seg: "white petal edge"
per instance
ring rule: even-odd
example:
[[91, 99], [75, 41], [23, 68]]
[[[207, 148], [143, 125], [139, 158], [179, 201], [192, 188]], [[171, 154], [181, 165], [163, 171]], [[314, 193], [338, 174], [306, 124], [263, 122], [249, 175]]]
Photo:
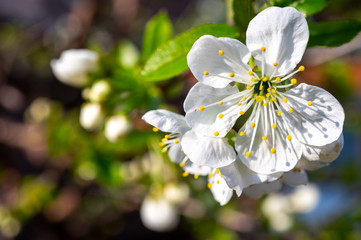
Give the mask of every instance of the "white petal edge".
[[243, 192], [246, 195], [254, 199], [258, 199], [265, 194], [278, 191], [282, 188], [282, 184], [283, 185], [281, 180], [275, 180], [277, 181], [268, 182], [255, 185], [244, 189]]
[[210, 178], [209, 179], [209, 183], [212, 184], [210, 189], [212, 193], [215, 200], [219, 202], [221, 206], [222, 206], [228, 203], [231, 198], [233, 194], [233, 190], [230, 188], [228, 186], [225, 180], [218, 174], [212, 174], [214, 175]]
[[302, 169], [294, 169], [294, 170], [284, 173], [282, 179], [285, 184], [292, 186], [306, 185], [308, 182], [308, 177], [306, 171], [305, 171]]
[[179, 114], [174, 113], [170, 111], [162, 109], [158, 109], [160, 110], [152, 110], [143, 115], [142, 119], [148, 123], [159, 129], [164, 132], [177, 133], [183, 133], [189, 130], [189, 128], [185, 120], [185, 117]]

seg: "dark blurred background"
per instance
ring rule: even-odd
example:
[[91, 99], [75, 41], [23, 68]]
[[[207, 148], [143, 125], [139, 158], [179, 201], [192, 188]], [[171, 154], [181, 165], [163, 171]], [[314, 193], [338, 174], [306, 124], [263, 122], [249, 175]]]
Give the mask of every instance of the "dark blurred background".
[[[145, 228], [140, 219], [138, 210], [141, 196], [132, 193], [130, 198], [123, 197], [127, 189], [115, 196], [116, 189], [80, 180], [72, 176], [69, 158], [49, 158], [48, 137], [49, 125], [34, 120], [33, 116], [29, 118], [29, 108], [34, 100], [41, 98], [58, 103], [67, 111], [79, 107], [83, 102], [80, 90], [63, 84], [54, 78], [50, 66], [51, 59], [58, 58], [61, 51], [72, 48], [92, 48], [107, 52], [114, 48], [120, 40], [132, 41], [140, 49], [144, 24], [161, 9], [167, 12], [174, 25], [175, 34], [197, 25], [212, 22], [230, 22], [227, 16], [227, 1], [217, 0], [111, 0], [107, 1], [95, 0], [0, 0], [0, 239], [41, 239], [45, 240], [74, 239], [203, 239], [204, 233], [214, 219], [206, 215], [196, 220], [182, 217], [179, 226], [171, 232], [157, 233]], [[263, 216], [257, 201], [244, 197], [233, 199], [232, 208], [222, 224], [234, 235], [220, 235], [227, 239], [361, 239], [361, 96], [361, 35], [351, 42], [338, 48], [311, 48], [306, 52], [303, 62], [307, 70], [299, 77], [300, 81], [323, 87], [332, 93], [342, 104], [346, 113], [344, 150], [338, 159], [328, 167], [309, 173], [310, 181], [318, 185], [321, 196], [316, 208], [308, 213], [295, 216], [292, 230], [278, 233], [269, 228], [267, 217]], [[361, 2], [357, 0], [331, 0], [329, 6], [321, 12], [311, 17], [318, 21], [353, 18], [361, 20]], [[182, 97], [175, 103], [180, 110]], [[40, 111], [47, 111], [46, 103]]]

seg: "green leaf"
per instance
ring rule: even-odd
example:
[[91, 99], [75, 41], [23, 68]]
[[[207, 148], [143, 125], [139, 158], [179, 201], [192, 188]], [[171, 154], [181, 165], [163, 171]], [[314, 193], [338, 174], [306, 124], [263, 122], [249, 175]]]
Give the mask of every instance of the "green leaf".
[[150, 20], [147, 22], [143, 38], [142, 51], [142, 57], [141, 55], [142, 62], [146, 61], [156, 49], [164, 43], [168, 41], [172, 36], [173, 31], [171, 22], [167, 14], [163, 12], [160, 12]]
[[296, 0], [298, 1], [290, 0], [275, 0], [273, 3], [274, 6], [285, 7], [290, 6], [295, 8], [306, 16], [309, 16], [314, 14], [322, 10], [328, 5], [330, 0]]
[[356, 20], [342, 20], [340, 21], [331, 21], [327, 22], [315, 23], [309, 22], [308, 25], [309, 25], [310, 37], [308, 44], [308, 47], [317, 46], [324, 46], [333, 47], [341, 45], [348, 42], [356, 36], [361, 30], [361, 22]]
[[157, 49], [147, 61], [141, 73], [141, 78], [148, 81], [158, 81], [165, 80], [180, 74], [188, 69], [187, 60], [186, 58], [189, 51], [197, 39], [204, 35], [212, 35], [216, 37], [229, 37], [233, 38], [237, 36], [237, 30], [232, 26], [224, 24], [205, 24], [207, 25], [202, 25], [189, 30], [179, 35], [175, 38], [170, 40]]
[[239, 29], [241, 33], [241, 36], [245, 38], [245, 34], [249, 23], [255, 15], [253, 7], [252, 0], [233, 0], [233, 19], [235, 24]]

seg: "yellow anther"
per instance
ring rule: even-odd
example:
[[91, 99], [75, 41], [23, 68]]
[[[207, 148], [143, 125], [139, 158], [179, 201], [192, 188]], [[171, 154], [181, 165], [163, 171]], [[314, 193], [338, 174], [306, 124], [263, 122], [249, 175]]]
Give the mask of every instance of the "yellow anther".
[[248, 73], [250, 76], [253, 75], [253, 71], [251, 70], [249, 70]]
[[277, 114], [279, 116], [281, 116], [281, 111], [278, 111]]
[[275, 125], [274, 123], [272, 126], [273, 129], [276, 129], [277, 127], [276, 123]]
[[246, 89], [249, 90], [253, 88], [251, 86], [247, 86]]
[[280, 82], [281, 80], [280, 76], [279, 78], [278, 76], [276, 79], [277, 82]]
[[181, 152], [184, 152], [183, 148], [182, 150], [181, 148]]
[[242, 130], [239, 134], [240, 136], [244, 136], [245, 134], [244, 130], [243, 132]]
[[267, 136], [263, 136], [262, 139], [263, 140], [267, 140]]
[[160, 131], [159, 130], [158, 128], [153, 127], [153, 131], [156, 132]]
[[274, 94], [277, 92], [275, 91], [277, 90], [273, 89], [270, 91]]
[[235, 75], [233, 72], [229, 74], [230, 77], [234, 77]]
[[295, 172], [299, 172], [297, 173], [301, 172], [301, 170], [297, 168], [295, 168], [291, 171]]
[[209, 189], [212, 188], [212, 183], [208, 183], [208, 185], [207, 185]]
[[279, 64], [275, 62], [273, 65], [275, 67], [279, 66], [277, 65]]
[[217, 174], [221, 171], [217, 168], [216, 171]]
[[291, 83], [294, 85], [297, 84], [297, 80], [295, 79], [291, 79]]
[[164, 153], [168, 151], [168, 149], [167, 148], [163, 148], [162, 151]]
[[198, 174], [194, 174], [194, 179], [198, 179], [199, 175]]
[[185, 162], [183, 162], [179, 164], [180, 167], [184, 167], [185, 166]]
[[267, 77], [265, 77], [261, 80], [264, 82], [268, 81], [269, 78]]
[[252, 184], [248, 186], [250, 188], [254, 186], [254, 184]]
[[247, 98], [245, 95], [242, 100], [243, 101], [245, 101]]
[[266, 49], [263, 45], [260, 50], [263, 52], [267, 51], [266, 50]]
[[288, 140], [292, 140], [292, 136], [290, 135], [288, 135], [287, 138]]
[[268, 103], [263, 103], [263, 106], [267, 107], [268, 105]]
[[223, 56], [224, 55], [224, 51], [223, 50], [219, 50], [219, 52], [218, 52], [220, 56]]
[[174, 143], [177, 144], [179, 143], [179, 140], [175, 140]]
[[220, 183], [218, 179], [217, 182], [218, 185]]
[[221, 115], [220, 113], [218, 117], [221, 119], [224, 117], [224, 114], [221, 113]]
[[270, 149], [271, 153], [275, 153], [276, 151], [276, 149], [275, 148], [271, 148], [271, 151]]
[[303, 66], [301, 66], [297, 69], [301, 72], [303, 72], [305, 69], [305, 67]]
[[263, 88], [263, 85], [262, 84], [259, 88], [260, 92]]
[[216, 131], [215, 133], [214, 131], [214, 136], [218, 136], [219, 134], [220, 133]]
[[211, 173], [209, 173], [208, 177], [211, 178], [212, 178], [213, 174]]
[[167, 138], [163, 138], [162, 141], [162, 143], [164, 143], [168, 141], [168, 139]]
[[263, 96], [257, 96], [256, 99], [257, 102], [263, 102], [264, 98]]
[[251, 124], [252, 129], [253, 128], [257, 125], [253, 122]]
[[285, 98], [283, 98], [283, 102], [287, 103], [289, 101]]
[[223, 105], [223, 101], [222, 101], [217, 104], [219, 105]]
[[246, 156], [249, 157], [251, 156], [251, 152], [246, 152]]
[[199, 107], [200, 112], [201, 111], [204, 111], [206, 109], [204, 108], [206, 107], [203, 106]]
[[270, 88], [267, 88], [267, 92], [269, 93], [270, 92]]
[[240, 102], [236, 105], [241, 106], [243, 104]]
[[292, 113], [293, 113], [293, 109], [291, 108], [289, 108], [289, 112]]
[[165, 144], [162, 142], [159, 143], [160, 146], [164, 146]]
[[168, 134], [164, 136], [164, 138], [169, 139], [170, 138], [170, 134], [169, 136]]
[[183, 177], [185, 177], [189, 176], [189, 173], [188, 172], [184, 172], [183, 175]]
[[312, 106], [313, 102], [312, 101], [308, 101], [307, 105], [308, 103], [308, 106]]
[[209, 72], [205, 71], [204, 70], [204, 75], [209, 75]]
[[270, 97], [270, 93], [267, 93], [266, 96], [268, 99]]
[[220, 172], [220, 177], [223, 177], [221, 173]]
[[278, 99], [275, 98], [270, 99], [274, 102]]
[[244, 114], [244, 111], [240, 111], [239, 114], [242, 115]]

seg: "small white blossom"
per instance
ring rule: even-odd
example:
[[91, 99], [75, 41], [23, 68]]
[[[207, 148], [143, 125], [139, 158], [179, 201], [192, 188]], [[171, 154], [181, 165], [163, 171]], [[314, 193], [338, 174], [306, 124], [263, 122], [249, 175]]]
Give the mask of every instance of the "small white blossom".
[[111, 116], [106, 122], [105, 127], [105, 135], [107, 139], [111, 142], [115, 142], [120, 138], [126, 135], [131, 129], [131, 124], [127, 116], [118, 114], [118, 115]]
[[51, 61], [51, 65], [54, 75], [62, 82], [68, 85], [76, 87], [83, 87], [89, 82], [88, 73], [95, 71], [97, 68], [97, 64], [99, 57], [97, 53], [89, 50], [83, 49], [70, 49], [72, 50], [67, 50], [61, 53], [60, 59], [54, 59]]
[[80, 116], [80, 123], [82, 127], [90, 131], [94, 130], [98, 128], [99, 128], [102, 123], [104, 116], [103, 114], [101, 105], [96, 103], [86, 103], [81, 107]]
[[[247, 121], [239, 131], [235, 143], [235, 148], [241, 161], [251, 170], [260, 174], [270, 174], [289, 171], [293, 169], [301, 158], [306, 145], [316, 149], [322, 149], [338, 140], [342, 132], [344, 117], [344, 112], [342, 107], [334, 97], [323, 89], [305, 84], [292, 88], [297, 82], [293, 75], [304, 70], [303, 66], [293, 70], [300, 61], [307, 45], [309, 34], [307, 23], [303, 15], [293, 8], [289, 7], [284, 8], [272, 7], [261, 12], [250, 22], [246, 35], [247, 47], [237, 40], [228, 38], [216, 38], [207, 34], [195, 42], [187, 58], [190, 69], [199, 82], [190, 91], [184, 103], [187, 122], [193, 131], [204, 136], [211, 136], [224, 137], [232, 128], [238, 118], [243, 116], [247, 110], [252, 109]], [[210, 159], [206, 152], [198, 150], [200, 155], [204, 156], [202, 161], [213, 167], [221, 167], [223, 159]], [[244, 90], [240, 91], [237, 86], [230, 84], [235, 82], [244, 85]], [[252, 54], [255, 66], [248, 65]]]
[[83, 93], [88, 97], [91, 102], [101, 102], [105, 100], [107, 96], [110, 92], [111, 91], [111, 87], [108, 81], [104, 80], [102, 80], [97, 82], [92, 86], [87, 94]]

